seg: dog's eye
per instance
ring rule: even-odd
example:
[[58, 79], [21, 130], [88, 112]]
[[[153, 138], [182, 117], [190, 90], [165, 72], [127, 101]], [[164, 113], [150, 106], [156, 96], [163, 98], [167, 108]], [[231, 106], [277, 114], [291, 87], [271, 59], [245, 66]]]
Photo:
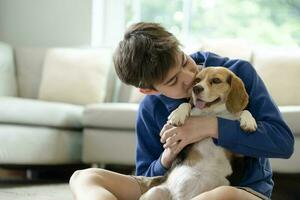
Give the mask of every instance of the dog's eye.
[[222, 82], [219, 78], [213, 78], [211, 82], [215, 84], [218, 84]]
[[196, 85], [198, 83], [202, 80], [200, 78], [196, 78], [194, 81]]

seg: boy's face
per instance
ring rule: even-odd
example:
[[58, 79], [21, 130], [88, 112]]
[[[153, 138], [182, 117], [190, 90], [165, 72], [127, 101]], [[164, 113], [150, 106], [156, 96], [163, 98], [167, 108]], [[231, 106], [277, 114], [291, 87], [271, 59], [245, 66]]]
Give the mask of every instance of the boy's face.
[[160, 93], [168, 97], [176, 99], [191, 97], [192, 92], [192, 88], [194, 84], [194, 80], [198, 70], [198, 68], [196, 64], [192, 58], [182, 52], [180, 52], [177, 56], [177, 61], [175, 66], [171, 68], [166, 77], [161, 83], [154, 85], [155, 89]]

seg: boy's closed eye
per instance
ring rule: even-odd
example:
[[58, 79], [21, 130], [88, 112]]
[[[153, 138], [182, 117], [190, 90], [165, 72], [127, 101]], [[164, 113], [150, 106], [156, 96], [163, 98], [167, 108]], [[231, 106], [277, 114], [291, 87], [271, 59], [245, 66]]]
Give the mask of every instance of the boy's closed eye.
[[[181, 66], [183, 68], [188, 64], [188, 60], [189, 60], [186, 54], [184, 53], [182, 53], [182, 57]], [[167, 80], [167, 85], [170, 86], [174, 86], [177, 82], [177, 76], [178, 74], [175, 75], [175, 76], [168, 81]]]
[[[182, 64], [183, 69], [188, 63], [188, 59], [189, 60], [186, 54], [183, 53]], [[177, 76], [175, 76], [170, 83], [169, 86], [172, 86], [176, 84], [177, 82]]]

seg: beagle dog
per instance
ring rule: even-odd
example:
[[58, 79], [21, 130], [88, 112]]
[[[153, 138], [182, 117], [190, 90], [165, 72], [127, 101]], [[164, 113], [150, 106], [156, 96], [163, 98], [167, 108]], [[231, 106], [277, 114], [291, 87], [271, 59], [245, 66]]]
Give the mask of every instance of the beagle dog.
[[[239, 120], [241, 129], [248, 133], [256, 130], [257, 126], [256, 122], [249, 111], [245, 110], [249, 98], [244, 85], [241, 79], [228, 69], [223, 67], [206, 67], [197, 73], [190, 103], [184, 103], [171, 113], [168, 119], [169, 123], [176, 126], [183, 125], [187, 117], [191, 116], [215, 116], [231, 120]], [[190, 199], [202, 193], [213, 189], [219, 186], [229, 185], [228, 176], [232, 174], [231, 160], [235, 155], [219, 146], [216, 146], [211, 138], [207, 138], [195, 143], [191, 145], [186, 156], [179, 165], [172, 166], [171, 170], [165, 179], [163, 183], [148, 190], [140, 199], [145, 200], [156, 200], [160, 199], [169, 200], [185, 200]]]

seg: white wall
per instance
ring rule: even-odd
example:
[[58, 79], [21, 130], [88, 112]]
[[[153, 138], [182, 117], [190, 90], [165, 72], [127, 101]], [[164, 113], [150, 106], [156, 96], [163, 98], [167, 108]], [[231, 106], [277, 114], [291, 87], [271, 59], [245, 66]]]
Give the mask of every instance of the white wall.
[[92, 0], [0, 0], [0, 40], [7, 42], [15, 46], [40, 46], [44, 47], [55, 46], [85, 46], [91, 44], [92, 4]]

